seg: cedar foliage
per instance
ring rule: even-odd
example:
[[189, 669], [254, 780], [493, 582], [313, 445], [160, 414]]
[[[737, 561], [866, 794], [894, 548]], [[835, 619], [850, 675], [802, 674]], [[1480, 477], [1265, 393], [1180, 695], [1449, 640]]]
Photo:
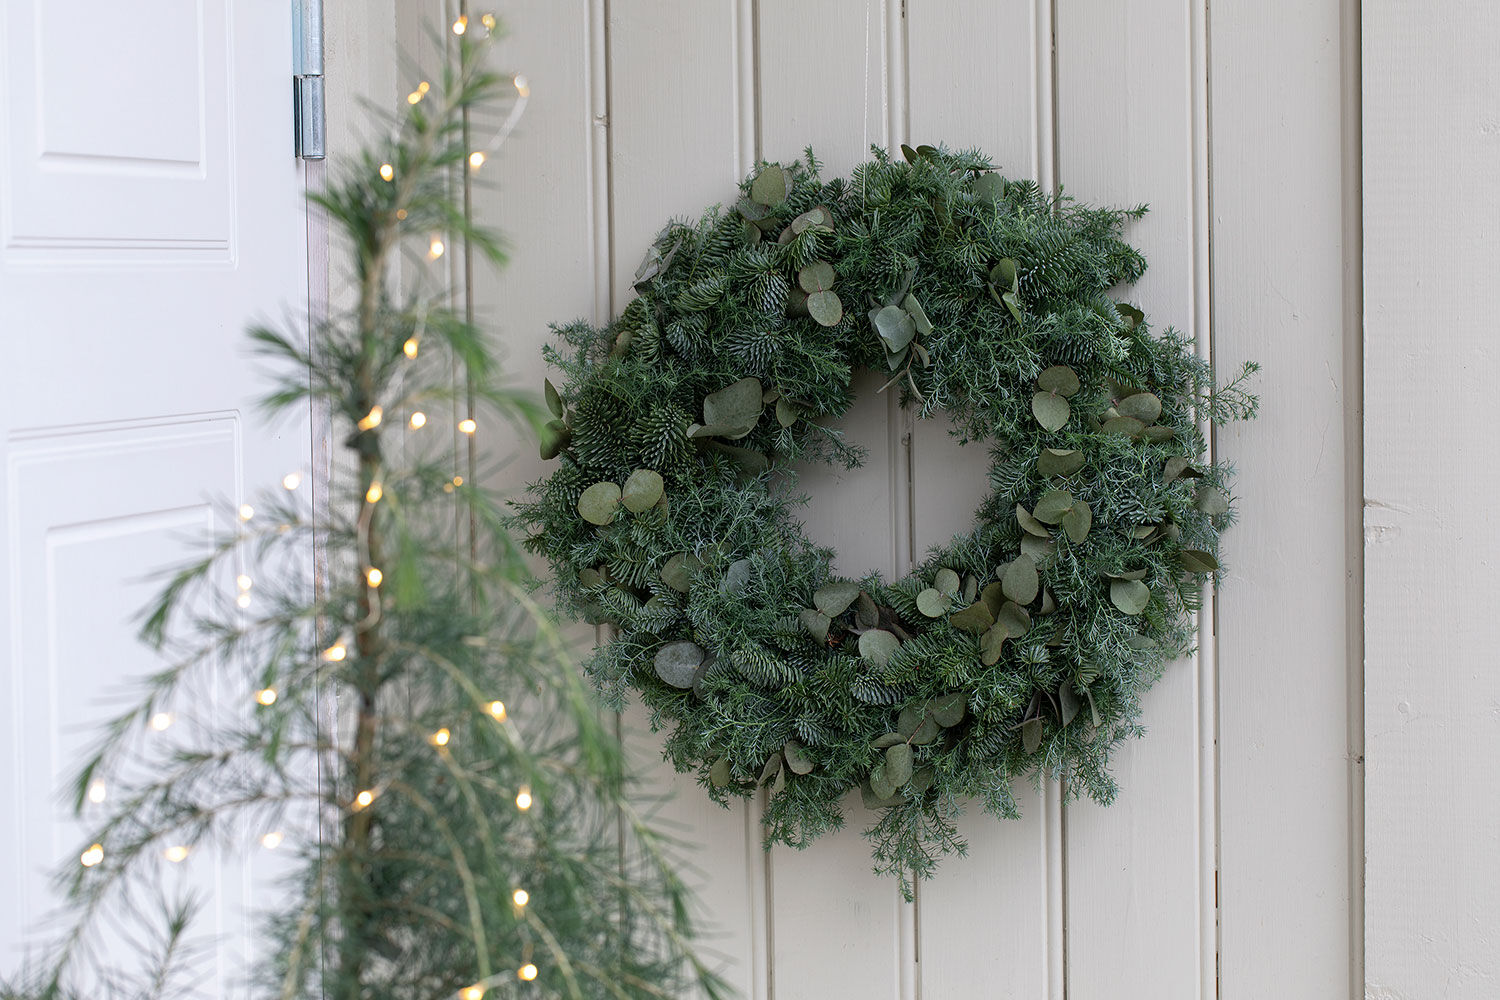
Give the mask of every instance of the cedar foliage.
[[[223, 511], [231, 530], [204, 560], [176, 574], [145, 618], [143, 636], [168, 659], [129, 710], [110, 723], [71, 792], [80, 813], [97, 781], [110, 790], [93, 839], [103, 848], [100, 863], [63, 870], [68, 925], [54, 951], [0, 993], [13, 998], [200, 995], [215, 960], [213, 942], [194, 937], [196, 912], [211, 902], [177, 877], [192, 866], [271, 856], [259, 839], [275, 831], [286, 880], [263, 924], [262, 960], [228, 978], [265, 996], [429, 1000], [458, 997], [673, 998], [694, 987], [719, 997], [724, 987], [691, 951], [690, 901], [667, 844], [643, 822], [613, 734], [570, 664], [555, 626], [529, 598], [524, 565], [496, 496], [461, 477], [451, 420], [473, 415], [481, 435], [508, 420], [530, 431], [537, 405], [506, 387], [481, 332], [446, 307], [447, 294], [426, 258], [433, 232], [499, 262], [497, 237], [467, 220], [453, 193], [466, 159], [466, 112], [477, 129], [509, 83], [486, 67], [489, 39], [475, 23], [439, 84], [390, 124], [390, 142], [357, 155], [313, 201], [325, 211], [349, 256], [358, 301], [311, 331], [254, 329], [253, 346], [278, 374], [265, 402], [270, 413], [326, 406], [348, 459], [337, 463], [325, 514], [313, 520], [305, 487], [259, 497], [247, 521]], [[327, 568], [315, 589], [304, 560], [317, 544]], [[101, 943], [124, 928], [135, 955]], [[160, 733], [148, 724], [157, 713], [175, 713], [176, 724]], [[176, 844], [190, 852], [178, 868], [162, 852]], [[426, 430], [404, 430], [415, 411], [427, 414]]]
[[[1170, 659], [1192, 648], [1191, 615], [1201, 604], [1201, 578], [1184, 572], [1183, 550], [1217, 556], [1218, 534], [1233, 518], [1201, 498], [1227, 494], [1231, 469], [1208, 464], [1201, 425], [1254, 414], [1255, 401], [1242, 387], [1254, 364], [1222, 388], [1188, 340], [1111, 298], [1147, 266], [1122, 232], [1142, 211], [1093, 208], [996, 175], [982, 154], [925, 147], [896, 159], [879, 150], [848, 179], [823, 179], [812, 153], [791, 166], [768, 165], [744, 182], [736, 208], [669, 224], [653, 242], [624, 313], [608, 326], [565, 325], [545, 356], [562, 373], [550, 448], [560, 463], [518, 506], [530, 549], [551, 561], [559, 603], [573, 615], [617, 628], [587, 670], [612, 705], [635, 688], [666, 735], [665, 755], [721, 802], [771, 783], [766, 840], [800, 846], [843, 824], [841, 801], [858, 786], [877, 813], [870, 827], [876, 870], [909, 879], [930, 875], [941, 855], [965, 850], [954, 820], [969, 798], [997, 816], [1015, 816], [1014, 777], [1067, 772], [1069, 790], [1107, 803], [1117, 792], [1107, 766], [1112, 749], [1139, 732], [1140, 697]], [[837, 425], [852, 404], [851, 375], [862, 368], [885, 373], [923, 420], [946, 414], [978, 463], [987, 448], [990, 490], [972, 531], [933, 551], [905, 581], [859, 581], [905, 641], [888, 662], [860, 654], [860, 634], [872, 625], [852, 608], [834, 616], [826, 643], [798, 622], [831, 576], [832, 552], [815, 546], [799, 525], [798, 467], [807, 462], [858, 463]], [[919, 597], [948, 568], [966, 585], [965, 602], [1021, 554], [1025, 533], [1014, 511], [1061, 487], [1090, 506], [1094, 526], [1077, 542], [1058, 529], [1036, 554], [1054, 612], [1039, 597], [1029, 632], [1006, 641], [998, 663], [984, 664], [980, 638], [920, 609]], [[579, 516], [581, 491], [646, 468], [660, 473], [667, 487], [659, 505], [597, 526]], [[705, 431], [704, 398], [750, 376], [765, 389], [766, 408], [744, 437]], [[1067, 364], [1082, 380], [1064, 427], [1047, 432], [1031, 411], [1040, 373]], [[911, 295], [932, 325], [895, 355], [878, 335], [873, 311]], [[1103, 430], [1121, 398], [1149, 390], [1162, 401], [1157, 437]], [[652, 667], [658, 649], [687, 639], [708, 653], [691, 690], [665, 684]], [[812, 318], [798, 270], [820, 261], [832, 266], [843, 316]], [[932, 738], [912, 739], [925, 705], [959, 691], [965, 718]], [[1144, 574], [1151, 600], [1138, 614], [1111, 602], [1114, 577]], [[1083, 469], [1063, 478], [1036, 468], [1042, 446], [1083, 453]], [[697, 571], [685, 593], [662, 578], [684, 557]], [[756, 178], [779, 169], [787, 179], [785, 196], [756, 191]], [[1015, 261], [1014, 297], [996, 285], [996, 266]], [[893, 795], [872, 794], [894, 772], [908, 775]], [[1187, 469], [1169, 481], [1162, 469], [1175, 456]], [[812, 762], [806, 774], [789, 768], [793, 753]], [[828, 224], [804, 224], [821, 206]]]

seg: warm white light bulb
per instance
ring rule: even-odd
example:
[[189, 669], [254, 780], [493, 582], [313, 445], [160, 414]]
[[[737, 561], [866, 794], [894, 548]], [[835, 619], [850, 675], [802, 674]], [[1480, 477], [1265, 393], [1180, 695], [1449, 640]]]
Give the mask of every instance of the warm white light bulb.
[[236, 578], [236, 583], [240, 590], [249, 590], [254, 585], [252, 580], [247, 574], [239, 574]]
[[252, 601], [251, 595], [247, 592], [242, 592], [236, 597], [236, 605], [242, 609], [246, 609], [251, 605]]
[[536, 979], [538, 974], [538, 969], [536, 965], [532, 963], [527, 963], [518, 970], [518, 977], [524, 981], [532, 981]]
[[482, 1000], [485, 993], [485, 989], [482, 985], [476, 984], [465, 988], [461, 992], [462, 1000]]
[[273, 687], [268, 687], [261, 690], [256, 693], [256, 699], [259, 704], [263, 706], [271, 706], [277, 701], [278, 693]]
[[383, 488], [380, 482], [374, 482], [367, 490], [365, 500], [371, 504], [379, 502], [383, 495]]
[[376, 588], [380, 586], [383, 580], [383, 574], [381, 570], [372, 567], [366, 572], [367, 583], [369, 587]]
[[484, 152], [480, 151], [473, 151], [469, 157], [469, 164], [472, 170], [477, 170], [484, 165], [486, 158]]
[[489, 12], [481, 16], [481, 22], [488, 31], [493, 31], [497, 25], [497, 21], [494, 15]]
[[105, 801], [107, 794], [107, 788], [105, 782], [101, 779], [97, 779], [90, 783], [87, 794], [88, 799], [91, 803], [98, 804]]
[[528, 79], [523, 75], [518, 74], [513, 78], [513, 83], [520, 97], [524, 98], [529, 97], [530, 92]]
[[409, 93], [407, 98], [409, 105], [415, 105], [421, 101], [424, 96], [420, 90], [415, 90]]
[[518, 907], [523, 907], [527, 905], [529, 901], [529, 893], [523, 889], [517, 889], [513, 894], [513, 898], [514, 904]]
[[498, 721], [504, 721], [507, 717], [507, 711], [506, 707], [502, 701], [497, 700], [489, 703], [488, 709], [494, 718]]
[[429, 739], [434, 746], [442, 747], [449, 744], [451, 737], [451, 732], [445, 727], [434, 732]]
[[238, 513], [240, 518], [245, 521], [250, 520], [254, 514], [254, 509], [250, 504], [245, 504], [240, 506]]
[[454, 487], [462, 486], [464, 482], [463, 476], [454, 476], [451, 482]]
[[455, 35], [463, 35], [467, 29], [468, 19], [467, 15], [460, 15], [453, 23], [452, 30]]
[[163, 853], [163, 857], [168, 861], [175, 864], [183, 861], [188, 857], [189, 849], [186, 845], [174, 845], [167, 848]]
[[337, 642], [323, 652], [323, 656], [325, 660], [336, 662], [344, 660], [347, 654], [347, 650], [345, 646], [342, 642]]
[[421, 429], [425, 424], [427, 419], [424, 412], [418, 411], [412, 414], [410, 418], [410, 426], [414, 429]]
[[283, 487], [289, 491], [295, 491], [300, 485], [301, 481], [301, 477], [299, 473], [294, 472], [288, 474], [283, 478], [282, 483]]
[[174, 718], [171, 713], [161, 712], [152, 716], [149, 724], [152, 729], [158, 732], [164, 731], [173, 724]]
[[523, 786], [516, 797], [516, 804], [518, 808], [523, 811], [529, 810], [533, 803], [533, 798], [528, 786]]
[[101, 844], [95, 843], [81, 854], [80, 859], [81, 864], [85, 867], [92, 867], [97, 865], [102, 862], [104, 855], [103, 849]]
[[465, 418], [459, 422], [457, 426], [459, 431], [465, 434], [474, 434], [477, 429], [477, 422], [471, 418]]
[[357, 810], [367, 807], [374, 801], [375, 793], [370, 790], [365, 790], [358, 793], [355, 799], [354, 808]]
[[403, 352], [407, 358], [415, 358], [419, 350], [419, 345], [416, 338], [408, 338], [403, 345]]
[[394, 169], [392, 164], [388, 163], [383, 163], [379, 169], [379, 174], [382, 180], [388, 182], [392, 181], [394, 176]]
[[274, 831], [266, 834], [262, 837], [260, 842], [265, 849], [274, 850], [279, 847], [284, 838], [282, 833], [278, 831]]
[[369, 430], [379, 426], [383, 418], [383, 408], [378, 405], [374, 405], [370, 410], [366, 416], [359, 421], [357, 425], [360, 430]]
[[429, 257], [434, 260], [442, 256], [445, 251], [445, 246], [442, 240], [434, 235], [431, 240], [429, 248]]

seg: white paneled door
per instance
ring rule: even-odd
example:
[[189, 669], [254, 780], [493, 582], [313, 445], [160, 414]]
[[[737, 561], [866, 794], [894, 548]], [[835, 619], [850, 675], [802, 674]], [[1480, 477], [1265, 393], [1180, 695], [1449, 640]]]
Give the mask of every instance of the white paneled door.
[[[154, 667], [152, 657], [135, 642], [132, 616], [155, 587], [149, 577], [228, 524], [220, 523], [219, 499], [237, 506], [248, 492], [309, 465], [310, 433], [305, 419], [265, 426], [253, 406], [262, 381], [243, 350], [246, 323], [306, 314], [308, 279], [302, 173], [292, 147], [292, 13], [290, 0], [151, 0], [0, 0], [0, 891], [0, 978], [17, 968], [52, 906], [46, 873], [78, 852], [82, 830], [62, 804], [62, 786], [96, 722], [123, 709], [128, 679]], [[211, 891], [207, 917], [229, 941], [242, 935], [234, 900], [244, 895], [245, 875], [193, 857], [191, 881]], [[230, 995], [237, 964], [224, 960], [208, 995]]]

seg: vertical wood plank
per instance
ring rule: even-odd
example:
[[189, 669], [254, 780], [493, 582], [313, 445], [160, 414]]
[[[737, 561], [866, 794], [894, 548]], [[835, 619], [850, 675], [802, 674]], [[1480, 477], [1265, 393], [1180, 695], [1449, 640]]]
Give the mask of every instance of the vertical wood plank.
[[1366, 856], [1365, 996], [1379, 998], [1430, 996], [1477, 998], [1495, 995], [1500, 968], [1500, 805], [1485, 779], [1500, 741], [1500, 677], [1493, 668], [1500, 631], [1495, 617], [1500, 540], [1489, 517], [1496, 476], [1485, 401], [1500, 372], [1492, 326], [1475, 290], [1487, 288], [1500, 245], [1500, 198], [1496, 178], [1500, 70], [1493, 57], [1500, 30], [1493, 5], [1472, 0], [1433, 8], [1411, 3], [1366, 3], [1363, 8], [1364, 240], [1364, 378], [1372, 404], [1365, 412], [1364, 440]]
[[[887, 6], [882, 0], [830, 0], [813, 5], [792, 0], [760, 0], [758, 26], [762, 57], [758, 67], [761, 156], [771, 160], [790, 160], [811, 144], [829, 176], [841, 176], [868, 157], [869, 145], [887, 143]], [[871, 874], [868, 843], [859, 834], [872, 818], [854, 794], [844, 801], [849, 827], [799, 852], [777, 847], [770, 856], [773, 983], [776, 1000], [821, 1000], [828, 997], [856, 996], [878, 1000], [900, 996], [903, 904], [893, 883]], [[812, 467], [802, 472], [802, 489], [814, 499], [803, 518], [813, 539], [836, 548], [835, 572], [854, 577], [875, 569], [888, 576], [898, 567], [896, 490], [904, 488], [904, 467], [897, 461], [887, 401], [875, 393], [882, 382], [868, 372], [855, 376], [856, 403], [842, 423], [849, 440], [867, 451], [866, 464], [847, 473]]]
[[[1200, 954], [1200, 855], [1214, 845], [1200, 843], [1200, 763], [1212, 772], [1212, 757], [1201, 761], [1198, 725], [1200, 674], [1212, 674], [1211, 649], [1171, 666], [1143, 702], [1145, 737], [1119, 748], [1113, 770], [1122, 792], [1109, 808], [1084, 799], [1067, 803], [1068, 995], [1079, 1000], [1130, 995], [1192, 996], [1203, 981], [1202, 970], [1215, 956]], [[1126, 233], [1151, 264], [1145, 278], [1119, 296], [1141, 305], [1156, 328], [1174, 327], [1207, 340], [1207, 330], [1197, 330], [1196, 273], [1209, 248], [1195, 241], [1196, 194], [1206, 179], [1195, 175], [1195, 147], [1208, 139], [1194, 130], [1193, 5], [1176, 0], [1145, 0], [1127, 5], [1101, 0], [1085, 0], [1058, 8], [1058, 174], [1064, 190], [1085, 202], [1120, 205], [1149, 203], [1152, 211]], [[1232, 553], [1242, 540], [1237, 532], [1228, 543]]]
[[[960, 831], [971, 844], [968, 858], [948, 858], [933, 879], [920, 887], [918, 974], [923, 997], [1048, 996], [1050, 917], [1048, 845], [1056, 837], [1045, 796], [1026, 782], [1017, 782], [1014, 792], [1023, 812], [1020, 821], [1001, 821], [974, 809], [960, 821]], [[1036, 176], [1039, 145], [1035, 6], [1032, 0], [908, 1], [907, 14], [910, 135], [913, 141], [982, 148], [1008, 177]], [[986, 446], [976, 443], [963, 448], [948, 433], [951, 423], [941, 416], [912, 422], [911, 439], [913, 546], [917, 556], [972, 527], [973, 513], [988, 490]], [[986, 53], [983, 59], [954, 58], [958, 44]]]
[[[744, 110], [750, 96], [741, 93], [735, 5], [669, 0], [655, 4], [606, 4], [611, 238], [612, 307], [616, 313], [633, 297], [630, 278], [653, 237], [671, 217], [695, 217], [710, 204], [731, 202], [744, 165], [739, 150]], [[660, 736], [650, 733], [645, 714], [638, 706], [625, 714], [626, 740], [645, 779], [673, 796], [657, 811], [656, 820], [682, 837], [691, 867], [687, 880], [695, 886], [713, 932], [704, 943], [724, 955], [726, 976], [739, 991], [750, 995], [759, 976], [752, 918], [762, 886], [753, 884], [751, 855], [760, 849], [751, 838], [750, 806], [739, 802], [726, 810], [709, 801], [691, 776], [675, 774], [660, 756]]]
[[1348, 697], [1346, 567], [1359, 553], [1348, 548], [1344, 524], [1361, 484], [1348, 468], [1342, 419], [1346, 400], [1343, 289], [1347, 274], [1343, 224], [1340, 5], [1269, 0], [1255, 5], [1215, 5], [1210, 22], [1210, 61], [1214, 351], [1222, 371], [1249, 357], [1266, 363], [1259, 419], [1217, 432], [1218, 454], [1238, 465], [1239, 526], [1226, 538], [1228, 570], [1217, 606], [1218, 625], [1221, 996], [1226, 1000], [1345, 997], [1352, 992], [1349, 956], [1349, 785], [1345, 725]]

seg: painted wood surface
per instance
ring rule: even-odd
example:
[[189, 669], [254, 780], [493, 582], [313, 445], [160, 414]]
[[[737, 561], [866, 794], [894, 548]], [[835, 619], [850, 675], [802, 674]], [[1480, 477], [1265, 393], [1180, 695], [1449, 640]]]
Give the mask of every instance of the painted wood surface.
[[[1172, 666], [1146, 702], [1147, 736], [1119, 756], [1120, 799], [1108, 808], [1063, 799], [1058, 781], [1020, 787], [1021, 821], [965, 816], [970, 857], [948, 860], [912, 905], [869, 871], [865, 810], [851, 798], [848, 829], [803, 851], [760, 850], [759, 804], [722, 811], [660, 763], [642, 718], [626, 715], [627, 737], [654, 788], [679, 792], [661, 815], [696, 846], [691, 859], [730, 979], [753, 1000], [805, 998], [1341, 997], [1359, 981], [1350, 871], [1358, 775], [1348, 762], [1359, 606], [1349, 606], [1350, 519], [1357, 516], [1357, 375], [1350, 385], [1347, 213], [1348, 27], [1339, 10], [1278, 0], [1207, 13], [1207, 0], [815, 0], [521, 1], [508, 6], [507, 67], [528, 75], [533, 101], [518, 131], [484, 172], [476, 206], [516, 247], [509, 269], [477, 286], [480, 305], [521, 384], [539, 384], [547, 323], [585, 315], [601, 322], [626, 304], [635, 264], [663, 223], [733, 199], [735, 181], [762, 159], [788, 160], [812, 144], [831, 176], [902, 140], [983, 147], [1010, 176], [1028, 176], [1090, 202], [1151, 203], [1153, 212], [1129, 234], [1151, 259], [1149, 275], [1128, 294], [1158, 323], [1187, 331], [1228, 370], [1247, 357], [1264, 362], [1262, 419], [1218, 434], [1217, 453], [1238, 463], [1242, 524], [1226, 537], [1227, 585], [1203, 620], [1200, 654]], [[983, 446], [959, 447], [941, 420], [915, 421], [865, 381], [845, 430], [868, 454], [853, 472], [805, 471], [810, 533], [839, 550], [838, 571], [897, 574], [967, 524], [985, 485]], [[519, 443], [501, 484], [516, 489], [542, 468]]]
[[1496, 186], [1500, 72], [1492, 55], [1500, 37], [1500, 18], [1492, 4], [1469, 1], [1432, 8], [1385, 0], [1363, 4], [1364, 378], [1372, 404], [1364, 427], [1365, 681], [1367, 996], [1375, 1000], [1409, 997], [1482, 998], [1500, 993], [1500, 802], [1488, 785], [1500, 732], [1500, 676], [1494, 668], [1500, 629], [1494, 610], [1500, 537], [1484, 516], [1492, 503], [1495, 449], [1486, 428], [1485, 395], [1500, 374], [1500, 360], [1482, 302], [1500, 246], [1500, 189]]

